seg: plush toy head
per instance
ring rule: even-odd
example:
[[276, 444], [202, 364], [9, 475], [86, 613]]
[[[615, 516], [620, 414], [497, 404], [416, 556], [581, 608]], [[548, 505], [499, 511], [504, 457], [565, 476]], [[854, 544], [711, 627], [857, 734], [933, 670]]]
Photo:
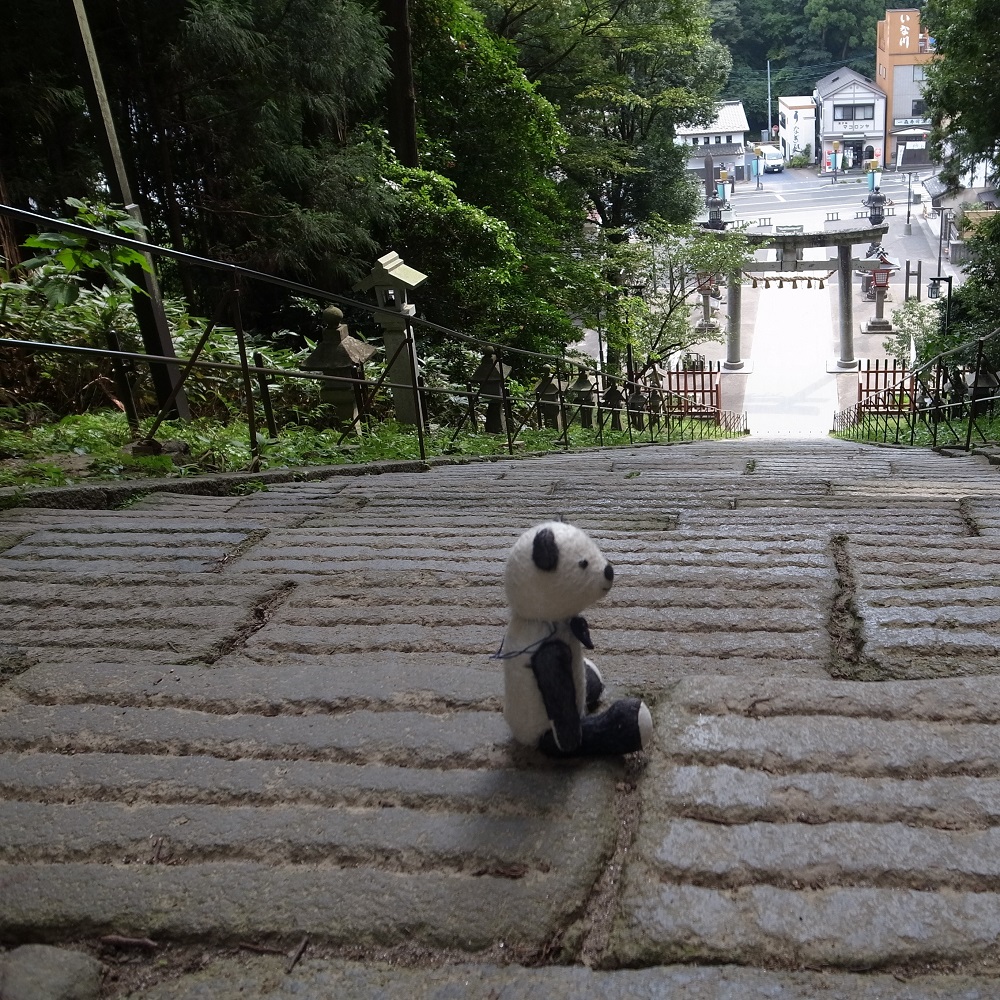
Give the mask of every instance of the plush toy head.
[[546, 522], [527, 531], [517, 541], [509, 554], [504, 577], [506, 594], [510, 607], [517, 616], [533, 620], [556, 621], [573, 617], [600, 599], [612, 586], [613, 568], [598, 548], [582, 530], [562, 522]]

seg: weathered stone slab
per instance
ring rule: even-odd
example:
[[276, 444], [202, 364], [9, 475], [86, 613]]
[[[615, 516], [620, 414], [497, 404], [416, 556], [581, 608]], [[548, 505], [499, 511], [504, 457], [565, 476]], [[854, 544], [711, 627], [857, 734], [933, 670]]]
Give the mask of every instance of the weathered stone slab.
[[337, 764], [325, 761], [225, 759], [204, 755], [164, 756], [119, 753], [62, 755], [53, 752], [0, 753], [0, 791], [12, 801], [70, 802], [109, 799], [129, 803], [300, 804], [359, 807], [434, 807], [464, 813], [488, 813], [498, 815], [544, 815], [553, 811], [564, 816], [595, 811], [611, 792], [609, 783], [621, 773], [612, 762], [603, 767], [593, 761], [575, 767], [541, 768], [510, 767], [485, 769], [404, 767], [374, 764]]
[[[645, 892], [636, 891], [618, 928], [613, 948], [617, 960], [633, 965], [680, 959], [725, 962], [785, 962], [800, 966], [873, 967], [898, 963], [991, 959], [1000, 943], [1000, 898], [993, 892], [941, 892], [883, 888], [783, 889], [762, 884], [734, 890], [654, 883]], [[630, 881], [629, 890], [640, 890]]]
[[1000, 885], [1000, 829], [963, 830], [917, 829], [899, 822], [830, 822], [822, 824], [751, 822], [725, 825], [678, 819], [667, 822], [661, 831], [661, 841], [653, 856], [657, 869], [669, 879], [717, 887], [739, 888], [760, 883], [791, 888], [807, 885], [818, 888], [839, 884], [962, 890], [969, 892], [996, 892]]
[[762, 677], [736, 685], [707, 677], [697, 678], [677, 687], [672, 702], [689, 715], [700, 714], [756, 717], [805, 716], [937, 721], [986, 722], [1000, 720], [1000, 682], [995, 678], [957, 678], [940, 681], [894, 681], [879, 683], [860, 683], [825, 680], [812, 681], [806, 685], [790, 685], [780, 677]]
[[627, 868], [621, 910], [612, 935], [613, 959], [630, 965], [683, 960], [871, 967], [937, 959], [955, 962], [985, 958], [1000, 944], [1000, 828], [997, 824], [1000, 765], [1000, 679], [870, 684], [773, 678], [751, 681], [705, 677], [679, 681], [668, 703], [658, 703], [658, 749], [642, 787], [642, 818]]
[[716, 823], [781, 822], [797, 821], [815, 824], [857, 821], [906, 824], [932, 827], [976, 829], [1000, 824], [1000, 778], [945, 777], [924, 779], [857, 777], [825, 772], [775, 774], [724, 765], [707, 766], [691, 765], [668, 768], [657, 780], [659, 802], [675, 814]]
[[[305, 959], [290, 975], [284, 971], [285, 959], [219, 960], [201, 972], [143, 989], [142, 1000], [297, 1000], [301, 997], [335, 997], [339, 1000], [455, 1000], [460, 997], [494, 997], [506, 1000], [581, 1000], [675, 1000], [818, 1000], [980, 1000], [995, 1000], [1000, 983], [986, 976], [950, 976], [932, 975], [909, 977], [839, 973], [769, 971], [735, 966], [703, 967], [685, 965], [602, 972], [579, 967], [524, 968], [516, 965], [448, 965], [438, 968], [402, 968], [382, 963], [353, 963]], [[128, 1000], [140, 1000], [135, 993]]]
[[363, 671], [356, 670], [356, 662], [342, 664], [339, 668], [326, 665], [241, 666], [155, 665], [130, 663], [64, 664], [39, 664], [11, 681], [11, 689], [29, 701], [48, 703], [100, 702], [119, 706], [188, 708], [222, 714], [251, 713], [262, 715], [319, 713], [369, 705], [408, 707], [473, 706], [497, 710], [502, 686], [502, 671], [487, 661], [482, 670], [439, 667], [430, 663], [399, 663], [382, 654]]
[[203, 753], [230, 758], [247, 756], [262, 758], [319, 756], [324, 759], [348, 761], [359, 760], [398, 763], [420, 760], [441, 765], [485, 762], [504, 752], [511, 739], [505, 723], [497, 712], [461, 712], [445, 715], [409, 711], [381, 712], [358, 710], [335, 715], [277, 716], [219, 715], [193, 710], [128, 708], [88, 704], [68, 706], [21, 706], [0, 716], [0, 749], [21, 750], [31, 748], [69, 752], [122, 752]]
[[333, 868], [228, 862], [187, 865], [0, 865], [7, 903], [0, 913], [0, 937], [29, 932], [41, 935], [118, 933], [192, 941], [203, 939], [231, 943], [273, 933], [278, 927], [287, 935], [307, 934], [335, 943], [373, 946], [417, 941], [427, 946], [482, 949], [499, 940], [540, 945], [572, 918], [589, 888], [560, 873], [515, 879], [486, 874], [458, 876], [451, 872], [404, 873], [364, 868]]
[[[193, 864], [207, 860], [254, 861], [276, 865], [320, 864], [330, 867], [380, 867], [416, 873], [429, 868], [471, 875], [512, 872], [518, 877], [554, 871], [574, 873], [581, 862], [592, 865], [598, 855], [591, 832], [580, 828], [576, 817], [568, 821], [551, 813], [541, 816], [503, 816], [432, 809], [362, 807], [318, 809], [314, 806], [166, 805], [123, 805], [101, 802], [66, 804], [26, 802], [0, 802], [0, 864], [83, 861], [96, 864], [133, 863]], [[565, 845], [572, 840], [581, 852], [566, 852]]]

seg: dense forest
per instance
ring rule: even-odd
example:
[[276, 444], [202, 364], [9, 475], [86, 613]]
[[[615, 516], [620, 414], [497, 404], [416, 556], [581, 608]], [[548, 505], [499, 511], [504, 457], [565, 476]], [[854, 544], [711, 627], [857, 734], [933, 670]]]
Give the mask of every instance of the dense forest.
[[[679, 343], [684, 310], [663, 311], [663, 275], [695, 267], [689, 224], [701, 202], [673, 138], [677, 125], [710, 121], [718, 98], [741, 98], [755, 131], [768, 123], [768, 71], [773, 95], [810, 92], [816, 80], [844, 63], [872, 75], [876, 24], [887, 7], [915, 6], [894, 0], [381, 0], [102, 0], [39, 0], [7, 10], [0, 40], [0, 201], [51, 215], [67, 215], [66, 198], [116, 200], [75, 7], [85, 7], [135, 193], [154, 241], [344, 293], [389, 248], [431, 277], [418, 302], [427, 319], [493, 338], [550, 349], [575, 341], [580, 324], [601, 324], [612, 343], [644, 323], [652, 347]], [[207, 315], [213, 290], [183, 268], [166, 274], [167, 290]], [[247, 311], [259, 331], [281, 329], [287, 302], [256, 291]], [[16, 263], [21, 232], [8, 233], [4, 246], [8, 269]], [[657, 302], [643, 289], [643, 270], [658, 273]], [[937, 6], [942, 35], [949, 19]]]
[[712, 36], [727, 47], [732, 54], [733, 68], [722, 96], [743, 101], [751, 128], [756, 133], [770, 125], [767, 106], [769, 63], [770, 70], [773, 118], [778, 96], [810, 95], [816, 82], [844, 64], [871, 79], [875, 73], [876, 22], [883, 19], [887, 9], [922, 9], [924, 0], [805, 0], [799, 3], [782, 0], [711, 0]]

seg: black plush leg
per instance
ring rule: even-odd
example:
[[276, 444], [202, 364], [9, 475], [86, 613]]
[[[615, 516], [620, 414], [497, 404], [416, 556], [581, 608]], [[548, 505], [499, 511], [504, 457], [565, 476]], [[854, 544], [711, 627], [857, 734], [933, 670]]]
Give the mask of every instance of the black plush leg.
[[652, 734], [652, 720], [647, 706], [639, 699], [624, 699], [614, 703], [605, 712], [585, 717], [582, 721], [582, 740], [580, 746], [573, 752], [560, 751], [550, 731], [543, 736], [539, 743], [539, 750], [552, 757], [623, 755], [641, 750], [648, 745]]
[[586, 708], [588, 712], [592, 712], [596, 709], [604, 690], [604, 685], [601, 673], [593, 662], [588, 659], [584, 659], [586, 686]]

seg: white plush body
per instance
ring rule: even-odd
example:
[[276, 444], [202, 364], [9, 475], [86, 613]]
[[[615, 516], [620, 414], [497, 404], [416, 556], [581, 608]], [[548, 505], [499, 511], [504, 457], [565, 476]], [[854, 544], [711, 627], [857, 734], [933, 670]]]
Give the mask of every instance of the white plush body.
[[[505, 697], [504, 702], [504, 717], [515, 739], [522, 744], [535, 746], [550, 726], [550, 720], [533, 672], [530, 667], [531, 653], [522, 653], [504, 660]], [[532, 648], [551, 637], [560, 639], [569, 645], [573, 655], [572, 670], [579, 714], [584, 714], [586, 690], [582, 646], [570, 630], [567, 619], [553, 622], [524, 618], [514, 615], [509, 623], [502, 649], [512, 651]]]
[[[511, 615], [500, 653], [504, 663], [505, 685], [504, 716], [516, 740], [533, 747], [550, 728], [550, 718], [531, 667], [532, 657], [541, 644], [551, 639], [561, 640], [569, 647], [572, 657], [572, 670], [578, 713], [585, 714], [586, 696], [585, 666], [581, 642], [570, 628], [570, 621], [611, 589], [613, 572], [597, 545], [581, 530], [563, 522], [546, 522], [527, 531], [516, 542], [509, 555], [504, 576], [505, 589]], [[540, 530], [550, 529], [558, 552], [558, 561], [552, 569], [541, 569], [536, 562], [534, 544]]]

